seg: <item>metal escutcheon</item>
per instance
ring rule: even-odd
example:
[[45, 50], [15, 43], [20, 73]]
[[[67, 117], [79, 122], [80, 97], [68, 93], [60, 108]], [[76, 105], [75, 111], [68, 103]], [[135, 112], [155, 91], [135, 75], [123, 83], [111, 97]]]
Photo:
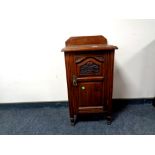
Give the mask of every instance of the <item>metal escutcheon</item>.
[[77, 78], [74, 74], [73, 77], [73, 86], [75, 86], [76, 88], [77, 84]]

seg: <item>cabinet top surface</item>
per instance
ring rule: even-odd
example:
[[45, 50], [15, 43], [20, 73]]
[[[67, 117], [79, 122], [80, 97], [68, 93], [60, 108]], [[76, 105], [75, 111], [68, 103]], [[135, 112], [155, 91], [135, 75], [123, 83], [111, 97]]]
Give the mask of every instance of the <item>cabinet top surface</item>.
[[98, 44], [91, 44], [89, 45], [76, 45], [68, 46], [62, 49], [62, 51], [66, 52], [70, 52], [74, 51], [72, 52], [79, 51], [93, 51], [104, 50], [102, 51], [106, 50], [110, 50], [119, 49], [117, 47], [112, 45]]
[[100, 35], [98, 36], [87, 36], [73, 37], [69, 38], [66, 42], [65, 41], [66, 47], [62, 49], [63, 52], [67, 52], [84, 51], [94, 51], [103, 50], [101, 51], [107, 50], [111, 50], [118, 49], [117, 46], [109, 45], [107, 43], [107, 39], [104, 37]]

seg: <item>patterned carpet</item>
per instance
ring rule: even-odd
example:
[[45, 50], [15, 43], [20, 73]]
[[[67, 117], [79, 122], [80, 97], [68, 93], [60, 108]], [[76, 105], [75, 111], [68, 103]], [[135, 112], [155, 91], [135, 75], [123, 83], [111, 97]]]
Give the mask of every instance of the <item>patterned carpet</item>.
[[3, 135], [65, 135], [104, 135], [129, 135], [146, 134], [150, 135], [155, 134], [155, 107], [152, 106], [152, 103], [145, 102], [141, 101], [141, 102], [123, 103], [123, 101], [119, 104], [114, 104], [114, 119], [111, 125], [107, 125], [105, 119], [101, 119], [101, 117], [91, 118], [82, 119], [77, 122], [75, 126], [70, 126], [68, 107], [67, 102], [57, 103], [50, 103], [12, 104], [0, 104], [0, 134]]

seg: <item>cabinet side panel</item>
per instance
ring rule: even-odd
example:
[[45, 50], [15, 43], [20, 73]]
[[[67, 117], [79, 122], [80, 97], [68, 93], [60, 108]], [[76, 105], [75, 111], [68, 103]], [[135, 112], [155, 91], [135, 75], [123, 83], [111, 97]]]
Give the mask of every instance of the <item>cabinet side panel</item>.
[[69, 53], [65, 53], [65, 57], [66, 73], [67, 79], [68, 95], [69, 105], [70, 117], [71, 119], [74, 118], [75, 113], [76, 115], [76, 109], [75, 107], [76, 103], [75, 105], [76, 99], [76, 93], [75, 95], [74, 90], [72, 82], [73, 79], [72, 78], [75, 73], [74, 61], [73, 56], [73, 55]]
[[113, 87], [113, 75], [114, 61], [114, 51], [112, 51], [108, 53], [108, 68], [107, 72], [108, 70], [107, 75], [108, 78], [107, 83], [108, 87], [106, 88], [108, 89], [107, 100], [108, 104], [107, 102], [108, 108], [108, 112], [110, 116], [112, 113], [112, 101]]

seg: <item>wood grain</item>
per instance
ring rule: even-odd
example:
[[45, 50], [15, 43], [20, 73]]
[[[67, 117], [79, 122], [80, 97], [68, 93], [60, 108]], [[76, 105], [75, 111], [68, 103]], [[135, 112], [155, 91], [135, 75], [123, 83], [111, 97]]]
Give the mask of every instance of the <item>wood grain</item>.
[[[66, 74], [67, 78], [68, 94], [69, 103], [70, 119], [72, 124], [75, 124], [77, 116], [81, 113], [105, 113], [107, 117], [108, 124], [110, 124], [112, 120], [112, 101], [113, 79], [114, 53], [114, 52], [117, 47], [112, 45], [108, 45], [106, 37], [100, 36], [82, 36], [78, 37], [73, 37], [69, 38], [66, 42], [66, 47], [61, 50], [65, 53]], [[74, 78], [74, 83], [72, 82]]]

